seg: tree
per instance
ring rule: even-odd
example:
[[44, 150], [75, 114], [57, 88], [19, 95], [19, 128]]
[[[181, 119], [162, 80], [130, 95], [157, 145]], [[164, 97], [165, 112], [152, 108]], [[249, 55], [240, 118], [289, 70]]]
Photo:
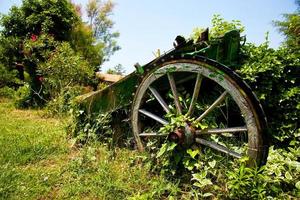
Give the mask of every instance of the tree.
[[61, 1], [54, 0], [50, 1], [30, 0], [24, 0], [20, 7], [13, 6], [8, 14], [1, 17], [0, 24], [2, 28], [1, 33], [1, 45], [4, 51], [0, 59], [0, 61], [6, 65], [13, 67], [15, 62], [22, 62], [24, 57], [22, 50], [23, 46], [24, 40], [31, 39], [35, 40], [41, 35], [48, 35], [54, 38], [54, 40], [61, 41], [70, 41], [70, 36], [74, 26], [79, 22], [79, 18], [72, 4], [67, 0], [59, 0]]
[[100, 66], [103, 62], [104, 56], [103, 48], [103, 44], [96, 41], [96, 39], [93, 35], [93, 33], [90, 27], [84, 23], [80, 21], [74, 28], [71, 34], [70, 39], [70, 43], [72, 47], [76, 52], [80, 52], [84, 58], [88, 61], [91, 69], [95, 72], [99, 70]]
[[112, 74], [123, 75], [125, 74], [125, 70], [123, 66], [120, 64], [116, 65], [113, 69], [108, 69], [107, 72], [108, 74]]
[[93, 33], [98, 42], [102, 44], [104, 48], [103, 51], [104, 59], [102, 60], [109, 60], [109, 57], [116, 51], [120, 49], [120, 48], [117, 44], [116, 40], [119, 36], [119, 32], [113, 32], [112, 30], [114, 23], [109, 17], [112, 13], [115, 4], [111, 1], [109, 0], [105, 2], [100, 0], [89, 0], [88, 5], [87, 3], [86, 9], [89, 19], [89, 24], [93, 31]]
[[5, 66], [2, 64], [0, 64], [0, 89], [6, 86], [11, 86], [15, 85], [18, 81], [18, 79], [16, 77], [16, 71], [11, 71], [7, 70]]
[[[4, 49], [2, 56], [1, 54], [0, 62], [7, 66], [9, 66], [11, 70], [18, 66], [22, 66], [26, 69], [30, 76], [31, 80], [30, 82], [32, 94], [32, 98], [39, 98], [34, 95], [37, 91], [40, 91], [41, 83], [37, 74], [36, 69], [39, 62], [44, 62], [46, 58], [44, 54], [40, 49], [54, 49], [51, 43], [52, 38], [57, 41], [69, 41], [71, 33], [75, 24], [79, 22], [79, 18], [72, 4], [67, 0], [59, 0], [61, 1], [53, 0], [49, 1], [31, 0], [24, 0], [20, 7], [13, 6], [8, 14], [1, 17], [1, 24], [2, 28], [1, 33], [2, 49]], [[44, 39], [37, 40], [42, 37]], [[29, 51], [27, 47], [31, 48]], [[26, 47], [27, 49], [27, 55], [26, 52]]]
[[291, 48], [295, 48], [299, 50], [300, 46], [300, 0], [297, 0], [296, 3], [298, 7], [295, 13], [287, 14], [285, 14], [283, 15], [285, 19], [284, 21], [276, 21], [274, 22], [275, 26], [279, 29], [280, 32], [284, 34], [286, 38], [285, 45], [286, 45]]
[[[65, 85], [63, 81], [68, 81], [67, 85], [84, 84], [95, 84], [92, 78], [94, 72], [99, 70], [100, 66], [118, 47], [115, 40], [119, 33], [110, 33], [114, 23], [109, 19], [109, 15], [112, 13], [113, 5], [110, 1], [103, 4], [97, 1], [97, 8], [95, 18], [94, 27], [84, 23], [81, 18], [81, 7], [74, 5], [68, 0], [51, 0], [47, 1], [35, 0], [23, 0], [21, 7], [13, 6], [8, 14], [1, 17], [0, 24], [2, 28], [0, 32], [0, 60], [2, 75], [6, 77], [2, 85], [10, 78], [13, 73], [9, 73], [17, 68], [20, 79], [24, 80], [24, 70], [28, 73], [30, 78], [28, 87], [29, 95], [26, 94], [26, 105], [40, 104], [44, 104], [46, 100], [54, 98]], [[51, 69], [51, 73], [46, 70], [45, 66]], [[67, 56], [70, 58], [63, 58]], [[84, 74], [84, 76], [79, 75]]]
[[[13, 6], [7, 15], [2, 15], [0, 22], [2, 28], [0, 32], [0, 49], [1, 53], [0, 57], [0, 61], [8, 70], [19, 69], [20, 78], [24, 70], [29, 73], [30, 79], [30, 97], [32, 102], [39, 102], [42, 94], [47, 93], [42, 90], [42, 81], [44, 74], [37, 70], [42, 65], [50, 59], [53, 51], [55, 51], [61, 42], [66, 42], [70, 43], [72, 48], [79, 52], [81, 59], [89, 63], [89, 67], [96, 72], [103, 59], [103, 45], [99, 44], [95, 44], [95, 39], [89, 27], [82, 22], [77, 7], [71, 4], [69, 0], [51, 0], [47, 1], [33, 0], [24, 0], [20, 7]], [[67, 63], [62, 63], [65, 68]]]
[[49, 1], [31, 0], [23, 0], [22, 6], [20, 7], [13, 6], [10, 11], [9, 15], [4, 15], [1, 20], [1, 26], [3, 27], [2, 34], [7, 37], [9, 36], [18, 37], [22, 39], [29, 37], [33, 34], [36, 35], [40, 35], [41, 33], [48, 34], [52, 35], [55, 39], [61, 41], [68, 41], [73, 27], [79, 20], [75, 10], [71, 3], [67, 0], [53, 0]]

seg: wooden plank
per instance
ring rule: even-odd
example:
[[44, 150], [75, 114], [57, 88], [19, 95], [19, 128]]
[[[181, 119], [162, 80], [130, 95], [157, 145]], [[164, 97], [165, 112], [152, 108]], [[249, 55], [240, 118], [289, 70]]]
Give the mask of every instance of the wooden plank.
[[114, 83], [122, 79], [125, 76], [113, 74], [109, 74], [98, 72], [96, 74], [96, 77], [103, 81], [110, 82]]

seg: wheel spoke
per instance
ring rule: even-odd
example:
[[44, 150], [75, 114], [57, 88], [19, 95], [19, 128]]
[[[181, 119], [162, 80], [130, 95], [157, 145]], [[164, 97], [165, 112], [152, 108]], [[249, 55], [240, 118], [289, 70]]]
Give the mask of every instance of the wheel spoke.
[[156, 89], [150, 86], [149, 89], [154, 96], [163, 108], [167, 113], [171, 111], [170, 110], [167, 104], [163, 99]]
[[161, 134], [153, 132], [152, 133], [148, 133], [142, 132], [144, 133], [139, 134], [139, 136], [144, 137], [149, 137], [147, 136], [151, 137], [155, 136], [153, 137], [158, 137], [167, 136], [167, 134]]
[[243, 132], [247, 131], [247, 130], [246, 126], [241, 126], [243, 127], [239, 127], [223, 128], [209, 129], [197, 130], [196, 133], [197, 135], [206, 134], [214, 134], [231, 133], [236, 133]]
[[218, 144], [214, 142], [208, 141], [200, 138], [196, 138], [195, 140], [196, 142], [209, 147], [221, 152], [222, 152], [237, 158], [241, 158], [242, 156], [242, 155], [225, 147], [225, 146]]
[[[188, 76], [186, 76], [186, 77], [176, 81], [176, 85], [179, 85], [195, 78], [196, 77], [194, 73], [192, 75]], [[163, 86], [159, 89], [164, 90], [169, 89], [169, 86]]]
[[177, 109], [178, 114], [182, 114], [182, 111], [178, 95], [176, 86], [175, 81], [173, 75], [172, 76], [169, 72], [167, 75], [169, 80], [169, 82], [173, 95], [175, 103], [175, 105]]
[[204, 112], [201, 116], [196, 119], [197, 122], [201, 121], [205, 116], [206, 118], [206, 114], [207, 115], [216, 107], [225, 99], [227, 94], [228, 94], [226, 90], [225, 92], [223, 92], [217, 100]]
[[164, 125], [168, 124], [168, 121], [167, 121], [156, 115], [150, 112], [143, 109], [139, 109], [139, 112], [151, 118], [160, 123]]
[[203, 77], [202, 76], [200, 73], [198, 73], [195, 85], [193, 94], [191, 102], [187, 115], [191, 116], [193, 113], [195, 105], [197, 101], [201, 85]]

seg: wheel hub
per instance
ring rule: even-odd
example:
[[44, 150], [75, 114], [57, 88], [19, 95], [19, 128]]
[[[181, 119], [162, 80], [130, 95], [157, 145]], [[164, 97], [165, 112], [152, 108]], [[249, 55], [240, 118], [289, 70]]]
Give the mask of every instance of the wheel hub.
[[170, 133], [168, 137], [169, 140], [182, 145], [185, 146], [190, 146], [193, 142], [194, 144], [195, 136], [195, 129], [191, 126], [187, 124], [186, 125], [184, 128], [176, 128], [175, 131]]

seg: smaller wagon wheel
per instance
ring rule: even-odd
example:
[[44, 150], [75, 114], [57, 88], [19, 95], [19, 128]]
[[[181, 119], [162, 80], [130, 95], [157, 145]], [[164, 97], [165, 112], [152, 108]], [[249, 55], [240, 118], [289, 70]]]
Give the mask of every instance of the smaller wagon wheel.
[[[150, 140], [161, 140], [170, 139], [184, 146], [190, 146], [194, 144], [210, 148], [217, 152], [236, 158], [247, 156], [251, 158], [252, 163], [263, 164], [266, 160], [268, 148], [266, 144], [265, 136], [263, 131], [266, 123], [260, 105], [249, 88], [238, 76], [225, 66], [206, 59], [197, 57], [193, 59], [180, 59], [167, 61], [158, 65], [152, 72], [148, 73], [141, 83], [137, 90], [132, 107], [132, 127], [137, 146], [139, 150], [144, 150], [146, 142]], [[173, 119], [167, 116], [185, 116], [187, 119], [184, 126], [178, 127], [168, 133], [162, 134], [158, 131], [163, 127], [171, 123]]]

